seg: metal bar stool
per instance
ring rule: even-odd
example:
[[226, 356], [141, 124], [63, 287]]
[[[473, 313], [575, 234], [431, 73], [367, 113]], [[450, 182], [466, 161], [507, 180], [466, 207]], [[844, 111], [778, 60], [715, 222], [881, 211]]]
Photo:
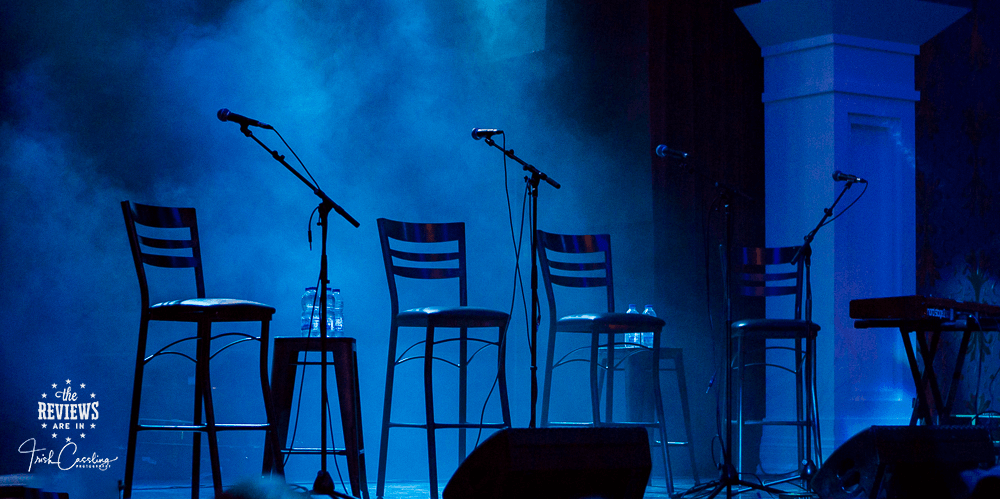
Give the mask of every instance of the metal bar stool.
[[[654, 413], [650, 420], [619, 422], [615, 420], [613, 410], [615, 373], [624, 369], [623, 363], [630, 361], [651, 373], [660, 373], [660, 359], [672, 359], [681, 384], [682, 408], [687, 413], [686, 389], [684, 385], [683, 362], [678, 349], [661, 347], [661, 332], [665, 324], [663, 320], [652, 316], [614, 312], [614, 292], [610, 235], [566, 235], [549, 233], [538, 230], [539, 261], [549, 303], [550, 327], [543, 391], [541, 426], [572, 426], [582, 424], [578, 422], [554, 422], [549, 419], [550, 402], [554, 369], [575, 362], [587, 363], [589, 369], [592, 413], [590, 425], [634, 425], [652, 429], [653, 443], [661, 449], [668, 495], [674, 494], [673, 477], [669, 454], [670, 445], [688, 447], [692, 469], [696, 470], [689, 417], [685, 417], [688, 441], [670, 443], [667, 434], [659, 375], [650, 376]], [[559, 318], [555, 290], [557, 286], [563, 288], [603, 288], [606, 301], [604, 312], [570, 315]], [[565, 334], [590, 335], [589, 345], [575, 348], [556, 359], [556, 338]], [[626, 333], [654, 333], [653, 347], [624, 342]], [[602, 396], [605, 407], [603, 417], [601, 413]], [[622, 360], [616, 361], [616, 355], [623, 355]]]
[[[745, 448], [745, 431], [747, 426], [795, 427], [797, 440], [798, 475], [772, 484], [799, 479], [809, 479], [821, 463], [818, 424], [815, 412], [816, 340], [820, 326], [811, 321], [811, 304], [808, 279], [808, 255], [793, 262], [795, 255], [799, 253], [799, 246], [774, 248], [754, 247], [743, 248], [739, 255], [738, 292], [747, 297], [769, 297], [789, 296], [794, 306], [792, 318], [783, 319], [773, 318], [740, 320], [732, 323], [732, 331], [738, 342], [738, 356], [735, 362], [738, 410], [737, 430], [739, 457], [738, 463], [743, 467]], [[755, 370], [759, 373], [750, 380], [758, 384], [756, 391], [763, 396], [763, 384], [767, 371], [790, 373], [795, 383], [794, 393], [795, 419], [779, 419], [766, 417], [766, 403], [775, 400], [770, 396], [764, 396], [752, 406], [746, 393], [752, 389], [746, 382], [746, 371]], [[792, 363], [782, 364], [767, 359], [767, 353], [782, 349], [792, 355]], [[752, 473], [756, 470], [741, 470], [742, 473]]]
[[[160, 431], [193, 432], [192, 467], [192, 498], [198, 498], [201, 442], [201, 433], [207, 433], [215, 495], [223, 494], [217, 432], [234, 430], [264, 430], [268, 444], [277, 444], [267, 370], [270, 320], [276, 309], [263, 304], [246, 300], [206, 298], [195, 209], [150, 206], [122, 201], [122, 208], [140, 287], [141, 312], [128, 438], [123, 496], [127, 499], [131, 497], [134, 474], [137, 437], [140, 431]], [[223, 350], [247, 341], [258, 342], [258, 368], [267, 422], [262, 424], [217, 424], [215, 417], [210, 376], [210, 361]], [[191, 424], [165, 425], [139, 423], [139, 416], [145, 365], [154, 359], [166, 355], [176, 355], [195, 363], [194, 412]], [[196, 290], [196, 298], [167, 301], [151, 305], [146, 266], [193, 270]], [[151, 355], [147, 355], [148, 330], [150, 321], [197, 323], [197, 334], [168, 343]], [[260, 336], [236, 332], [212, 335], [212, 325], [217, 322], [260, 322]], [[194, 357], [178, 348], [190, 342], [196, 344]], [[212, 353], [212, 343], [222, 338], [229, 341]], [[280, 459], [275, 472], [283, 475]]]
[[[435, 432], [440, 429], [458, 429], [459, 436], [458, 453], [460, 462], [466, 457], [466, 430], [471, 429], [496, 429], [509, 428], [511, 422], [505, 375], [505, 335], [510, 315], [501, 311], [468, 306], [465, 242], [465, 224], [460, 222], [436, 224], [398, 222], [382, 218], [377, 221], [391, 300], [391, 321], [376, 497], [383, 498], [389, 433], [390, 428], [417, 428], [426, 430], [428, 448], [430, 497], [436, 499], [438, 495]], [[496, 385], [499, 396], [502, 422], [469, 422], [467, 416], [468, 394], [468, 368], [472, 360], [487, 348], [496, 348]], [[396, 367], [410, 360], [423, 360], [423, 385], [425, 404], [425, 423], [400, 422], [390, 419]], [[443, 279], [457, 280], [457, 306], [439, 306], [416, 308], [400, 312], [398, 286], [404, 280], [424, 282]], [[458, 421], [453, 424], [437, 421], [434, 410], [433, 369], [435, 363], [443, 363], [458, 368]], [[397, 351], [398, 332], [400, 327], [425, 328], [423, 339]], [[435, 347], [458, 343], [458, 359], [444, 357]], [[471, 328], [497, 328], [497, 336], [473, 335]], [[458, 330], [456, 334], [442, 334], [442, 330]]]

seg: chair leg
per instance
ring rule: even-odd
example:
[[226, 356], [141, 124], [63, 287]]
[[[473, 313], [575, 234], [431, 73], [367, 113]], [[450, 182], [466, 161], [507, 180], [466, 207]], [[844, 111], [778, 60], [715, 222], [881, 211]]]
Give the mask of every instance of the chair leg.
[[557, 334], [555, 329], [555, 325], [550, 323], [546, 362], [545, 366], [543, 386], [541, 418], [539, 426], [544, 427], [548, 426], [549, 418], [549, 408], [552, 379], [554, 355], [556, 338]]
[[426, 417], [427, 446], [428, 454], [430, 499], [437, 499], [438, 493], [437, 480], [435, 426], [433, 399], [433, 382], [432, 373], [434, 337], [434, 326], [430, 324], [427, 328], [425, 347], [424, 366], [424, 382]]
[[280, 476], [284, 476], [283, 460], [281, 454], [277, 433], [278, 421], [273, 402], [268, 374], [269, 334], [269, 321], [262, 321], [261, 325], [259, 369], [267, 422], [267, 429], [265, 435], [266, 447], [270, 447], [272, 461], [269, 466], [265, 458], [263, 473], [274, 472]]
[[339, 348], [334, 353], [334, 365], [337, 387], [348, 470], [351, 486], [351, 493], [356, 497], [362, 497], [368, 499], [368, 488], [365, 475], [364, 462], [363, 430], [361, 426], [360, 403], [359, 395], [360, 391], [357, 370], [357, 360], [356, 347], [350, 348]]
[[598, 359], [599, 339], [598, 335], [595, 334], [591, 335], [590, 363], [589, 364], [590, 378], [592, 421], [595, 426], [601, 425], [600, 406], [600, 393], [598, 385]]
[[607, 355], [608, 365], [606, 371], [607, 382], [606, 393], [606, 398], [605, 421], [610, 422], [614, 421], [613, 413], [614, 391], [614, 378], [616, 367], [614, 356], [615, 351], [614, 346], [614, 340], [615, 334], [609, 330], [607, 337]]
[[[196, 344], [195, 378], [194, 391], [194, 411], [192, 424], [197, 426], [203, 424], [202, 409], [203, 411], [203, 393], [205, 385], [203, 381], [204, 372], [202, 368], [203, 360], [201, 332], [199, 330], [199, 337]], [[200, 488], [200, 475], [201, 443], [202, 431], [194, 431], [192, 434], [192, 462], [191, 495], [192, 499], [198, 499]]]
[[148, 320], [144, 312], [140, 322], [140, 327], [134, 376], [127, 449], [125, 475], [123, 485], [123, 499], [131, 499], [131, 494], [134, 476], [136, 447], [137, 441], [139, 413], [143, 378], [144, 373], [146, 341], [148, 330]]
[[509, 320], [499, 329], [498, 348], [498, 364], [497, 368], [500, 400], [501, 404], [501, 412], [504, 424], [509, 428], [511, 425], [511, 420], [507, 388], [506, 371], [506, 338], [507, 328], [509, 324]]
[[695, 448], [693, 442], [693, 437], [690, 413], [690, 409], [687, 389], [686, 378], [683, 361], [683, 354], [682, 350], [678, 349], [674, 358], [675, 372], [678, 383], [679, 396], [681, 405], [683, 420], [685, 428], [689, 457], [695, 484], [700, 483], [695, 457]]
[[[744, 458], [743, 454], [744, 450], [744, 412], [745, 408], [744, 401], [744, 386], [745, 354], [744, 349], [747, 345], [743, 340], [743, 336], [739, 335], [736, 341], [737, 354], [736, 365], [736, 372], [732, 379], [735, 386], [735, 392], [733, 392], [734, 387], [727, 387], [731, 397], [735, 396], [736, 400], [735, 409], [737, 419], [736, 424], [736, 443], [734, 445], [736, 452], [734, 457], [734, 449], [729, 449], [731, 461], [734, 461], [737, 474], [738, 477], [744, 472], [743, 468]], [[727, 359], [728, 364], [734, 361], [732, 359]], [[730, 420], [727, 424], [734, 424]], [[733, 369], [731, 365], [726, 368]], [[756, 470], [750, 470], [751, 473]]]
[[376, 497], [379, 499], [384, 499], [385, 480], [389, 434], [391, 422], [391, 406], [393, 390], [394, 371], [396, 363], [396, 352], [398, 329], [395, 318], [393, 318], [390, 330], [389, 344], [384, 397], [383, 414], [381, 432], [379, 460], [377, 478]]
[[[803, 378], [805, 366], [805, 359], [803, 358], [802, 339], [797, 337], [794, 341], [795, 345], [795, 357], [796, 403], [796, 422], [800, 423], [806, 419], [804, 417], [805, 409], [803, 402], [804, 394], [804, 385]], [[807, 428], [800, 424], [797, 424], [797, 446], [798, 466], [801, 467], [806, 458], [805, 449], [805, 443]]]
[[661, 445], [661, 452], [664, 465], [665, 480], [668, 496], [674, 496], [674, 487], [672, 471], [669, 455], [669, 439], [666, 427], [666, 423], [665, 412], [663, 408], [662, 394], [659, 377], [659, 364], [660, 334], [656, 333], [654, 337], [654, 346], [650, 356], [650, 377], [652, 378], [654, 397], [654, 411], [657, 425], [660, 433]]
[[213, 400], [211, 391], [212, 387], [210, 379], [210, 353], [211, 323], [199, 324], [199, 332], [197, 365], [202, 372], [201, 381], [203, 385], [202, 392], [202, 398], [205, 406], [206, 430], [208, 436], [210, 459], [212, 471], [213, 485], [216, 497], [220, 496], [223, 492], [222, 487], [220, 460]]
[[[458, 418], [459, 424], [463, 425], [467, 423], [468, 383], [468, 328], [460, 328], [459, 335], [459, 386], [458, 409]], [[466, 448], [467, 444], [466, 440], [467, 432], [466, 428], [460, 427], [458, 430], [458, 462], [461, 463], [464, 459], [466, 455]]]

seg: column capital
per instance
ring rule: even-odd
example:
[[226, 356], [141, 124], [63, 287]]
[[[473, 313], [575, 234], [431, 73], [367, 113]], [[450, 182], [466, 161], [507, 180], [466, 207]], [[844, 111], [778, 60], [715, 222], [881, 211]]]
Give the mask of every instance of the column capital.
[[919, 46], [967, 13], [969, 9], [916, 0], [769, 0], [734, 10], [761, 48], [832, 34], [844, 35]]

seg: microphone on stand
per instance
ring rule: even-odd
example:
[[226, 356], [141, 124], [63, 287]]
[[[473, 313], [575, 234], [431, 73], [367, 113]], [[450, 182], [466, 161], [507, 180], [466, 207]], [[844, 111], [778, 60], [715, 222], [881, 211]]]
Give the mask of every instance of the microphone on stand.
[[475, 140], [479, 140], [482, 138], [492, 138], [492, 136], [499, 134], [504, 134], [504, 130], [494, 129], [488, 129], [474, 128], [471, 135]]
[[226, 107], [218, 111], [217, 116], [219, 120], [224, 122], [228, 121], [240, 124], [243, 127], [253, 126], [273, 130], [272, 126], [254, 119], [231, 112]]
[[841, 172], [838, 170], [833, 173], [832, 178], [837, 182], [843, 181], [857, 183], [868, 183], [865, 179], [857, 176]]
[[689, 153], [674, 149], [662, 144], [655, 147], [655, 153], [660, 157], [669, 157], [679, 159], [688, 159]]

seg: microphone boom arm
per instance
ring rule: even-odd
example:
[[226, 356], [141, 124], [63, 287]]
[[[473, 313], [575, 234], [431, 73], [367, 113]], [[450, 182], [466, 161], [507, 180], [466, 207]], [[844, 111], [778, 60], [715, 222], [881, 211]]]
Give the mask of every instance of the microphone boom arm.
[[824, 208], [824, 215], [816, 226], [809, 233], [804, 236], [804, 242], [796, 252], [791, 261], [792, 264], [796, 264], [802, 258], [808, 258], [811, 254], [811, 243], [818, 232], [827, 222], [828, 219], [833, 215], [833, 211], [836, 206], [849, 188], [853, 185], [854, 181], [848, 181], [840, 193], [829, 208]]
[[527, 171], [531, 173], [533, 178], [537, 178], [539, 180], [544, 180], [555, 188], [559, 189], [562, 186], [556, 181], [537, 169], [537, 168], [527, 163], [516, 156], [513, 150], [507, 150], [500, 146], [490, 137], [484, 137], [484, 139], [487, 144], [500, 150], [509, 158], [522, 165], [524, 171]]
[[360, 223], [335, 202], [321, 189], [310, 181], [285, 161], [285, 156], [279, 154], [276, 150], [272, 150], [255, 136], [246, 125], [242, 125], [240, 130], [248, 137], [252, 139], [272, 155], [271, 156], [280, 163], [308, 187], [312, 190], [314, 194], [320, 198], [322, 202], [322, 207], [326, 207], [327, 211], [331, 209], [340, 215], [351, 224], [355, 227], [359, 227]]

